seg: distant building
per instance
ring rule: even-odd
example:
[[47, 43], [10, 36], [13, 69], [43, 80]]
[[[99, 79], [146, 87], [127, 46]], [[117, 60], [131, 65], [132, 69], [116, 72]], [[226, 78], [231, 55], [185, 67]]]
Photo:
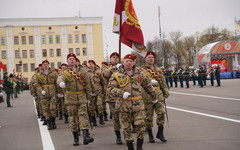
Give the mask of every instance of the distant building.
[[73, 18], [28, 18], [0, 19], [0, 59], [7, 68], [10, 74], [14, 68], [16, 74], [21, 73], [21, 68], [19, 64], [21, 60], [23, 65], [22, 69], [23, 77], [30, 78], [34, 72], [34, 68], [38, 66], [43, 60], [47, 59], [50, 63], [50, 68], [58, 68], [62, 62], [66, 62], [66, 58], [69, 53], [75, 53], [78, 58], [80, 59], [81, 63], [84, 62], [86, 63], [89, 59], [94, 59], [98, 65], [104, 60], [103, 44], [102, 25], [102, 17], [77, 17]]

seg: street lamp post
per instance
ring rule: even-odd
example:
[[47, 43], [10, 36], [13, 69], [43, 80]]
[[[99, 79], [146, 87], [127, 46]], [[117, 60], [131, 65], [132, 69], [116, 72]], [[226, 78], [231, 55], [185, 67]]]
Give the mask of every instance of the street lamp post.
[[21, 75], [21, 80], [22, 78], [22, 67], [23, 63], [22, 65], [21, 55], [20, 48], [18, 48], [19, 52], [20, 60], [19, 62]]

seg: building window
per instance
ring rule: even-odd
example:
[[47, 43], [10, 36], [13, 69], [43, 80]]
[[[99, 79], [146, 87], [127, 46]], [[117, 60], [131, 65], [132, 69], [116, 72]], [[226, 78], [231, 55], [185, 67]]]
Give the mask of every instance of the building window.
[[20, 58], [20, 54], [19, 50], [15, 50], [15, 58]]
[[54, 62], [51, 62], [50, 64], [52, 69], [54, 69]]
[[49, 44], [52, 44], [53, 42], [53, 36], [51, 35], [49, 35]]
[[2, 59], [6, 59], [6, 51], [2, 51]]
[[20, 69], [21, 69], [21, 65], [20, 64], [16, 64], [16, 72], [21, 72]]
[[58, 69], [61, 65], [61, 62], [57, 62]]
[[19, 37], [18, 36], [14, 36], [14, 43], [15, 45], [19, 44]]
[[54, 57], [54, 50], [52, 49], [50, 49], [50, 57]]
[[42, 35], [42, 44], [46, 44], [46, 36], [44, 35]]
[[47, 50], [45, 49], [43, 49], [42, 52], [43, 57], [47, 57]]
[[83, 48], [83, 55], [86, 56], [87, 54], [87, 48]]
[[34, 50], [30, 50], [30, 58], [34, 58]]
[[29, 44], [33, 44], [33, 36], [29, 36]]
[[31, 63], [31, 72], [34, 72], [35, 70], [35, 63]]
[[5, 45], [6, 44], [5, 41], [5, 37], [1, 37], [1, 45]]
[[60, 35], [56, 35], [56, 43], [60, 43]]
[[68, 35], [68, 43], [72, 43], [72, 35]]
[[28, 64], [23, 64], [23, 72], [28, 72]]
[[86, 34], [82, 34], [82, 43], [86, 43]]
[[76, 48], [76, 55], [79, 56], [80, 56], [80, 48]]
[[26, 36], [21, 36], [21, 40], [22, 44], [26, 44]]
[[79, 34], [76, 34], [75, 37], [75, 43], [79, 43]]
[[83, 63], [87, 64], [87, 61], [83, 61]]
[[23, 50], [22, 52], [22, 56], [23, 58], [27, 58], [27, 50]]
[[57, 56], [61, 56], [61, 49], [56, 49], [57, 55]]
[[69, 48], [69, 53], [73, 53], [73, 48]]

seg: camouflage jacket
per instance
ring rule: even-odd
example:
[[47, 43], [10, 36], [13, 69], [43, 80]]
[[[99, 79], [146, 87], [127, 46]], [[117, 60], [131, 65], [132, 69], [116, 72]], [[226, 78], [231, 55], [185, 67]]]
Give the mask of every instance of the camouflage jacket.
[[[60, 88], [56, 85], [57, 83], [58, 73], [56, 71], [49, 68], [47, 76], [42, 68], [37, 74], [36, 82], [35, 85], [37, 89], [37, 95], [38, 95], [40, 99], [50, 98], [51, 97], [56, 96], [57, 93], [60, 93]], [[43, 96], [41, 92], [44, 90], [47, 93], [44, 95]]]
[[102, 95], [103, 87], [103, 80], [101, 74], [101, 70], [96, 68], [95, 67], [93, 73], [89, 68], [88, 73], [90, 74], [90, 78], [92, 79], [94, 86], [93, 85], [96, 94], [99, 95], [103, 96]]
[[[135, 112], [140, 111], [145, 109], [143, 100], [141, 94], [142, 96], [143, 88], [151, 95], [151, 99], [156, 99], [155, 90], [152, 86], [149, 79], [148, 79], [144, 73], [140, 71], [135, 67], [133, 67], [133, 74], [130, 76], [128, 76], [126, 70], [122, 69], [116, 72], [111, 76], [107, 89], [111, 95], [117, 99], [116, 102], [116, 111], [125, 112]], [[122, 99], [124, 92], [129, 92], [131, 95], [126, 99]]]
[[37, 95], [37, 90], [35, 85], [37, 77], [37, 76], [35, 73], [31, 78], [30, 83], [29, 87], [30, 85], [30, 92], [33, 97], [36, 97]]
[[[142, 66], [142, 69], [144, 73], [150, 80], [154, 79], [158, 81], [158, 83], [153, 85], [151, 85], [155, 88], [156, 92], [156, 96], [159, 101], [163, 101], [164, 98], [168, 98], [169, 94], [168, 88], [166, 84], [165, 78], [160, 68], [155, 66], [154, 65], [154, 70], [158, 75], [160, 77], [159, 81], [149, 72], [143, 68], [149, 67], [145, 65], [146, 66]], [[147, 103], [151, 103], [153, 99], [152, 99], [150, 95], [144, 91], [142, 95], [143, 97], [144, 102]]]
[[[57, 82], [58, 86], [61, 82], [64, 82], [66, 84], [65, 91], [65, 104], [70, 105], [77, 105], [85, 103], [87, 103], [87, 100], [92, 100], [92, 91], [90, 83], [90, 79], [89, 79], [87, 71], [82, 67], [78, 67], [76, 70], [76, 72], [71, 73], [72, 69], [68, 68], [65, 70], [64, 70], [62, 75], [58, 77]], [[76, 73], [78, 76], [79, 77], [74, 77], [72, 76]]]

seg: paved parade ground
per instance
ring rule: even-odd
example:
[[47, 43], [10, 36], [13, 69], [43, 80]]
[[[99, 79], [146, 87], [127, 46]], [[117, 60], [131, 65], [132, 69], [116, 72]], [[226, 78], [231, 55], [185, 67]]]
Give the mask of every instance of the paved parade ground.
[[[207, 87], [201, 88], [197, 86], [192, 86], [192, 82], [190, 82], [190, 88], [170, 88], [170, 96], [166, 101], [167, 103], [170, 127], [167, 126], [167, 121], [165, 124], [165, 136], [168, 141], [167, 143], [163, 143], [156, 139], [156, 143], [150, 144], [148, 141], [148, 135], [146, 134], [143, 146], [145, 150], [240, 150], [240, 79], [230, 79], [228, 80], [221, 80], [221, 87], [211, 87], [208, 79], [207, 83]], [[89, 132], [94, 132], [94, 142], [87, 145], [82, 145], [82, 134], [80, 137], [80, 145], [76, 147], [72, 146], [73, 140], [72, 134], [69, 128], [69, 124], [65, 124], [63, 120], [56, 119], [57, 129], [55, 130], [48, 131], [46, 126], [42, 126], [42, 124], [36, 116], [33, 99], [29, 91], [25, 91], [18, 96], [21, 97], [10, 101], [13, 107], [7, 108], [5, 103], [0, 103], [0, 149], [3, 150], [60, 150], [69, 150], [73, 149], [90, 150], [126, 150], [127, 148], [126, 143], [120, 146], [115, 144], [116, 137], [115, 136], [112, 125], [112, 120], [105, 122], [106, 124], [103, 126], [98, 125], [94, 130]], [[156, 123], [153, 129], [155, 137], [157, 130]], [[136, 142], [135, 134], [133, 136]]]

